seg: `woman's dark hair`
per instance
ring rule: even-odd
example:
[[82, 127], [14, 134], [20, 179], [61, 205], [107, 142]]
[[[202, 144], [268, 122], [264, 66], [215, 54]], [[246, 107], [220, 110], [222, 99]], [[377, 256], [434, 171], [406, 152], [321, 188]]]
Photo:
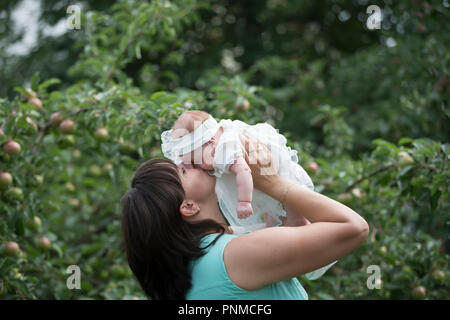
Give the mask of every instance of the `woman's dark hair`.
[[182, 219], [179, 209], [186, 196], [175, 164], [169, 160], [163, 159], [152, 159], [141, 164], [136, 171], [131, 183], [131, 189], [122, 197], [122, 227], [128, 264], [148, 297], [152, 299], [185, 299], [185, 295], [191, 286], [191, 277], [189, 267], [189, 261], [206, 254], [200, 246], [202, 237], [206, 234], [214, 232], [221, 233], [210, 245], [214, 244], [221, 235], [225, 232], [225, 228], [217, 222], [210, 219], [195, 223], [189, 223]]

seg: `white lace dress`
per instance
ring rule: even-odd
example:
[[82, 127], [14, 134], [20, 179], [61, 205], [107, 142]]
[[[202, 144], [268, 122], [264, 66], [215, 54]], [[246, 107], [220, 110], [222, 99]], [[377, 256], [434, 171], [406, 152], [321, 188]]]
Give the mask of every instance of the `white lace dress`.
[[[238, 201], [236, 178], [234, 174], [230, 172], [229, 168], [239, 156], [244, 157], [244, 148], [239, 138], [239, 134], [247, 135], [266, 145], [270, 151], [277, 171], [270, 174], [277, 173], [282, 177], [309, 189], [314, 190], [313, 182], [307, 173], [298, 163], [297, 151], [292, 149], [286, 145], [287, 139], [268, 123], [261, 123], [254, 125], [249, 125], [241, 121], [224, 119], [218, 123], [223, 127], [223, 132], [215, 151], [213, 166], [215, 170], [216, 182], [215, 188], [219, 203], [220, 209], [235, 233], [245, 233], [268, 227], [281, 225], [280, 217], [285, 217], [286, 213], [281, 203], [262, 192], [254, 188], [252, 199], [253, 214], [245, 219], [238, 219], [236, 209]], [[337, 261], [305, 275], [308, 279], [313, 280], [321, 276]]]

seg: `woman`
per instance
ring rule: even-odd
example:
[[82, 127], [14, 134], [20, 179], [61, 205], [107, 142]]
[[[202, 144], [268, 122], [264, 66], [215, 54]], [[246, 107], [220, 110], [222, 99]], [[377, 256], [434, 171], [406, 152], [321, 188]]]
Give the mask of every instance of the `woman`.
[[[142, 164], [137, 170], [131, 182], [132, 188], [122, 197], [122, 226], [128, 263], [147, 296], [154, 299], [308, 299], [307, 294], [296, 278], [341, 258], [359, 247], [368, 235], [369, 229], [367, 222], [350, 208], [321, 194], [293, 184], [277, 175], [260, 175], [260, 169], [270, 163], [270, 152], [257, 142], [246, 139], [246, 150], [255, 150], [256, 154], [251, 156], [258, 163], [250, 165], [255, 187], [284, 204], [291, 214], [283, 226], [264, 229], [238, 236], [232, 234], [218, 207], [215, 191], [215, 177], [208, 175], [206, 171], [181, 164], [177, 166], [165, 159], [153, 159]], [[302, 216], [313, 223], [305, 224]]]

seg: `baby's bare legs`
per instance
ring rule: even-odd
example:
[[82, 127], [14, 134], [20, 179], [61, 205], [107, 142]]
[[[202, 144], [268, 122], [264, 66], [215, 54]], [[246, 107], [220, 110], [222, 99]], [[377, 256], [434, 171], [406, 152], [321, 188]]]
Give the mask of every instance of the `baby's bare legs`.
[[310, 221], [300, 214], [294, 211], [288, 207], [286, 207], [286, 216], [283, 220], [283, 226], [300, 226], [307, 225], [311, 223]]
[[[274, 220], [276, 219], [271, 215], [266, 212], [262, 214], [262, 216], [263, 220], [266, 227], [271, 227], [276, 226], [278, 225], [278, 221]], [[280, 218], [282, 218], [281, 216]]]

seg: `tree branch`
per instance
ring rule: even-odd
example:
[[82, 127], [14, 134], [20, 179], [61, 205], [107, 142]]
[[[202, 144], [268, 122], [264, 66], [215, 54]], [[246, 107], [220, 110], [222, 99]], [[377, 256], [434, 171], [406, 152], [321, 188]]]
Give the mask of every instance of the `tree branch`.
[[379, 173], [387, 170], [391, 168], [397, 166], [393, 163], [390, 163], [373, 171], [369, 173], [361, 178], [357, 180], [352, 184], [345, 189], [345, 192], [347, 192], [354, 188], [357, 185], [363, 181]]

